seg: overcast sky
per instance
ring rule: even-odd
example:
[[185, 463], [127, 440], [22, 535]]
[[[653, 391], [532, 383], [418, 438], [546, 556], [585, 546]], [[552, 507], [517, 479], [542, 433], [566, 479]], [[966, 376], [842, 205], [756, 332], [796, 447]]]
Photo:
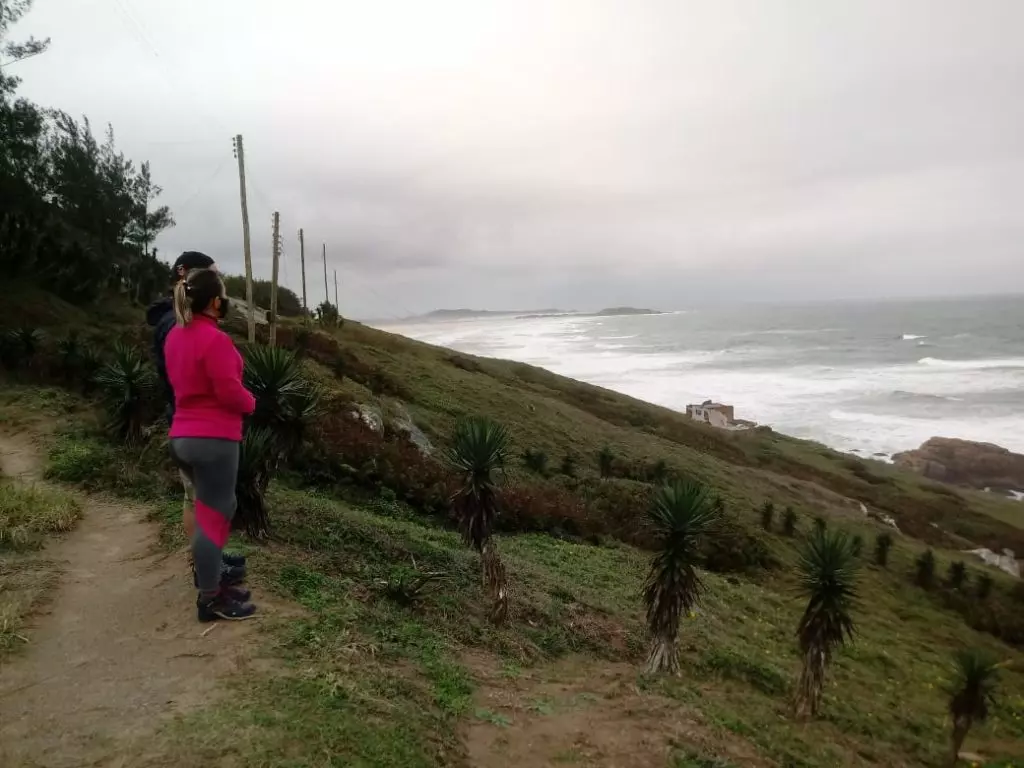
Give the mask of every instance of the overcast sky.
[[1019, 0], [411, 0], [293, 0], [289, 3], [260, 0], [40, 0], [12, 36], [52, 36], [50, 51], [16, 66], [25, 96], [114, 127], [119, 146], [134, 160], [148, 160], [179, 223], [157, 242], [163, 255], [204, 249], [230, 271], [242, 270], [241, 225], [231, 135], [245, 135], [255, 273], [269, 277], [271, 211], [281, 211], [286, 251], [284, 281], [298, 287], [297, 228], [305, 227], [310, 301], [324, 297], [320, 244], [327, 242], [329, 267], [339, 271], [343, 312], [355, 316], [394, 317], [441, 307], [589, 309], [621, 303], [675, 309], [710, 300], [837, 298], [1024, 291], [1024, 3]]

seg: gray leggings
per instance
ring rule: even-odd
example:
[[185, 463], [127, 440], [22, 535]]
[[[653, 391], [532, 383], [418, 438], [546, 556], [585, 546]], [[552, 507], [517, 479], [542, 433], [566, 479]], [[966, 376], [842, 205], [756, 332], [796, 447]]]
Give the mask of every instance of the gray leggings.
[[233, 441], [210, 438], [175, 438], [170, 441], [171, 452], [182, 471], [192, 480], [195, 490], [196, 528], [191, 544], [198, 585], [201, 592], [210, 595], [217, 593], [220, 587], [222, 552], [230, 533], [231, 523], [236, 507], [235, 489], [239, 464], [240, 444]]

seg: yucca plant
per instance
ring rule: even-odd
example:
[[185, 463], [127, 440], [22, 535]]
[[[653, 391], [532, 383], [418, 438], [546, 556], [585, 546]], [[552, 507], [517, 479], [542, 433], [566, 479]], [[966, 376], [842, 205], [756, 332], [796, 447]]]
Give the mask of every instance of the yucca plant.
[[609, 478], [613, 476], [614, 469], [615, 455], [610, 447], [606, 445], [601, 448], [597, 455], [599, 473], [601, 478]]
[[883, 568], [887, 566], [889, 553], [893, 545], [894, 541], [892, 535], [887, 532], [877, 534], [875, 542], [875, 563], [879, 566]]
[[246, 350], [245, 358], [244, 383], [256, 400], [256, 408], [249, 420], [249, 425], [268, 428], [273, 434], [278, 450], [282, 454], [292, 451], [300, 444], [306, 427], [318, 410], [321, 392], [302, 375], [301, 364], [295, 353], [284, 348], [255, 345]]
[[803, 542], [798, 563], [800, 588], [809, 600], [798, 627], [799, 646], [804, 662], [795, 700], [795, 712], [798, 717], [816, 716], [820, 706], [826, 670], [834, 651], [853, 636], [855, 628], [852, 613], [857, 597], [857, 561], [853, 554], [850, 539], [844, 531], [831, 532], [816, 530]]
[[81, 372], [82, 349], [84, 344], [76, 331], [71, 331], [69, 335], [58, 340], [56, 344], [56, 351], [60, 373], [66, 381], [74, 381]]
[[499, 475], [503, 470], [508, 457], [510, 437], [505, 427], [485, 417], [475, 417], [461, 420], [456, 426], [451, 447], [446, 453], [446, 459], [456, 476], [457, 488], [452, 500], [454, 510], [464, 541], [481, 555], [482, 580], [490, 593], [492, 602], [490, 617], [494, 624], [503, 623], [508, 616], [508, 599], [505, 570], [492, 535], [500, 503]]
[[936, 560], [934, 554], [931, 549], [928, 549], [915, 560], [915, 583], [919, 586], [925, 589], [930, 589], [934, 587], [935, 583]]
[[108, 411], [110, 430], [128, 445], [135, 446], [141, 441], [145, 415], [155, 383], [154, 373], [148, 362], [138, 350], [122, 342], [116, 342], [113, 360], [101, 368], [95, 378]]
[[12, 370], [30, 367], [44, 343], [45, 338], [42, 332], [36, 329], [24, 327], [19, 329], [12, 330], [4, 334], [3, 353], [3, 365]]
[[543, 450], [535, 449], [528, 449], [523, 452], [522, 457], [525, 466], [531, 471], [543, 476], [547, 474], [548, 455]]
[[958, 591], [964, 588], [968, 580], [969, 575], [965, 563], [961, 561], [955, 561], [949, 565], [947, 576], [947, 586], [952, 589]]
[[783, 531], [785, 535], [791, 537], [795, 536], [797, 529], [797, 513], [791, 506], [787, 506], [784, 511], [783, 518]]
[[762, 505], [760, 509], [761, 521], [762, 528], [766, 531], [771, 531], [773, 526], [773, 521], [775, 508], [773, 502], [770, 500], [766, 500]]
[[705, 588], [696, 567], [700, 557], [701, 543], [720, 517], [720, 506], [709, 488], [696, 483], [675, 482], [658, 488], [648, 515], [658, 543], [642, 592], [651, 644], [646, 666], [647, 673], [667, 672], [671, 674], [679, 673], [678, 636], [680, 620], [698, 605]]
[[986, 573], [983, 573], [978, 576], [975, 589], [978, 600], [982, 601], [986, 601], [991, 594], [994, 583], [992, 576]]
[[276, 437], [270, 428], [257, 426], [251, 426], [246, 428], [240, 450], [239, 468], [236, 483], [237, 510], [233, 522], [233, 529], [242, 530], [254, 538], [266, 538], [269, 534], [270, 526], [266, 506], [266, 492], [278, 460], [278, 451]]
[[950, 765], [955, 766], [958, 762], [961, 748], [968, 733], [975, 722], [983, 722], [988, 718], [990, 704], [994, 703], [994, 694], [999, 672], [1003, 664], [998, 663], [994, 657], [987, 652], [979, 649], [962, 649], [954, 655], [953, 679], [948, 689], [950, 695], [949, 710], [952, 720], [952, 752]]

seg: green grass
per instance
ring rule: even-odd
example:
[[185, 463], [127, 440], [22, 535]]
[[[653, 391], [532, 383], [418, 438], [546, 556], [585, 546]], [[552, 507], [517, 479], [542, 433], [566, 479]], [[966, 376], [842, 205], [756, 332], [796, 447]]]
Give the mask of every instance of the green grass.
[[81, 509], [77, 501], [65, 491], [37, 486], [30, 486], [0, 477], [0, 663], [9, 654], [23, 646], [28, 640], [22, 633], [22, 627], [27, 616], [43, 602], [56, 581], [57, 565], [42, 558], [34, 552], [44, 544], [47, 535], [65, 532], [71, 529], [81, 516]]
[[72, 528], [81, 516], [81, 507], [73, 496], [64, 491], [40, 486], [32, 486], [0, 478], [0, 551], [36, 549], [42, 545], [46, 534], [66, 532]]
[[[513, 617], [508, 628], [496, 629], [486, 623], [474, 556], [465, 550], [456, 534], [414, 516], [384, 516], [320, 495], [278, 488], [270, 499], [281, 542], [254, 553], [254, 571], [266, 574], [267, 587], [302, 606], [305, 617], [277, 625], [268, 638], [273, 656], [285, 660], [286, 670], [235, 694], [231, 711], [188, 718], [187, 728], [215, 732], [237, 722], [259, 723], [260, 733], [253, 745], [232, 745], [233, 754], [268, 766], [303, 765], [460, 765], [459, 723], [478, 721], [503, 729], [515, 722], [516, 714], [473, 702], [478, 679], [461, 660], [468, 652], [496, 658], [499, 679], [515, 687], [526, 673], [541, 675], [561, 658], [570, 656], [596, 670], [608, 662], [626, 662], [637, 671], [622, 684], [639, 687], [647, 697], [675, 700], [700, 712], [708, 727], [724, 741], [740, 739], [777, 764], [823, 768], [839, 765], [937, 764], [946, 752], [947, 735], [945, 687], [953, 648], [982, 645], [1015, 662], [1001, 685], [1002, 696], [990, 722], [973, 730], [967, 748], [1007, 760], [1024, 760], [1024, 655], [970, 629], [918, 590], [877, 569], [864, 568], [857, 640], [836, 658], [828, 674], [823, 718], [806, 724], [790, 720], [790, 692], [800, 670], [795, 631], [802, 606], [786, 574], [766, 584], [708, 574], [709, 591], [704, 607], [681, 628], [682, 676], [678, 679], [647, 679], [638, 674], [646, 644], [638, 596], [648, 557], [632, 548], [589, 546], [533, 535], [499, 537], [513, 593]], [[420, 569], [445, 570], [449, 578], [410, 608], [399, 607], [379, 587], [396, 562], [415, 562]], [[295, 750], [294, 744], [314, 731], [347, 734], [331, 742], [336, 762]], [[672, 765], [730, 765], [724, 757], [679, 744]], [[556, 715], [550, 699], [533, 697], [528, 708], [535, 717]], [[181, 732], [184, 765], [201, 758]], [[219, 743], [212, 732], [199, 742]]]

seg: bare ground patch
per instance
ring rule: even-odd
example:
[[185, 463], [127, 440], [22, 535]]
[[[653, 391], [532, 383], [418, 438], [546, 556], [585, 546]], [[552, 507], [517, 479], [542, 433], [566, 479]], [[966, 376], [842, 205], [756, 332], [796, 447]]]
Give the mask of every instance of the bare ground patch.
[[493, 657], [474, 654], [462, 659], [480, 683], [467, 721], [461, 733], [471, 765], [486, 768], [513, 765], [545, 766], [582, 765], [609, 768], [665, 768], [676, 756], [693, 755], [708, 759], [716, 758], [746, 766], [773, 765], [760, 757], [751, 745], [732, 734], [721, 733], [704, 723], [700, 713], [662, 696], [642, 691], [637, 684], [637, 667], [572, 657], [548, 665], [522, 670], [506, 667]]

